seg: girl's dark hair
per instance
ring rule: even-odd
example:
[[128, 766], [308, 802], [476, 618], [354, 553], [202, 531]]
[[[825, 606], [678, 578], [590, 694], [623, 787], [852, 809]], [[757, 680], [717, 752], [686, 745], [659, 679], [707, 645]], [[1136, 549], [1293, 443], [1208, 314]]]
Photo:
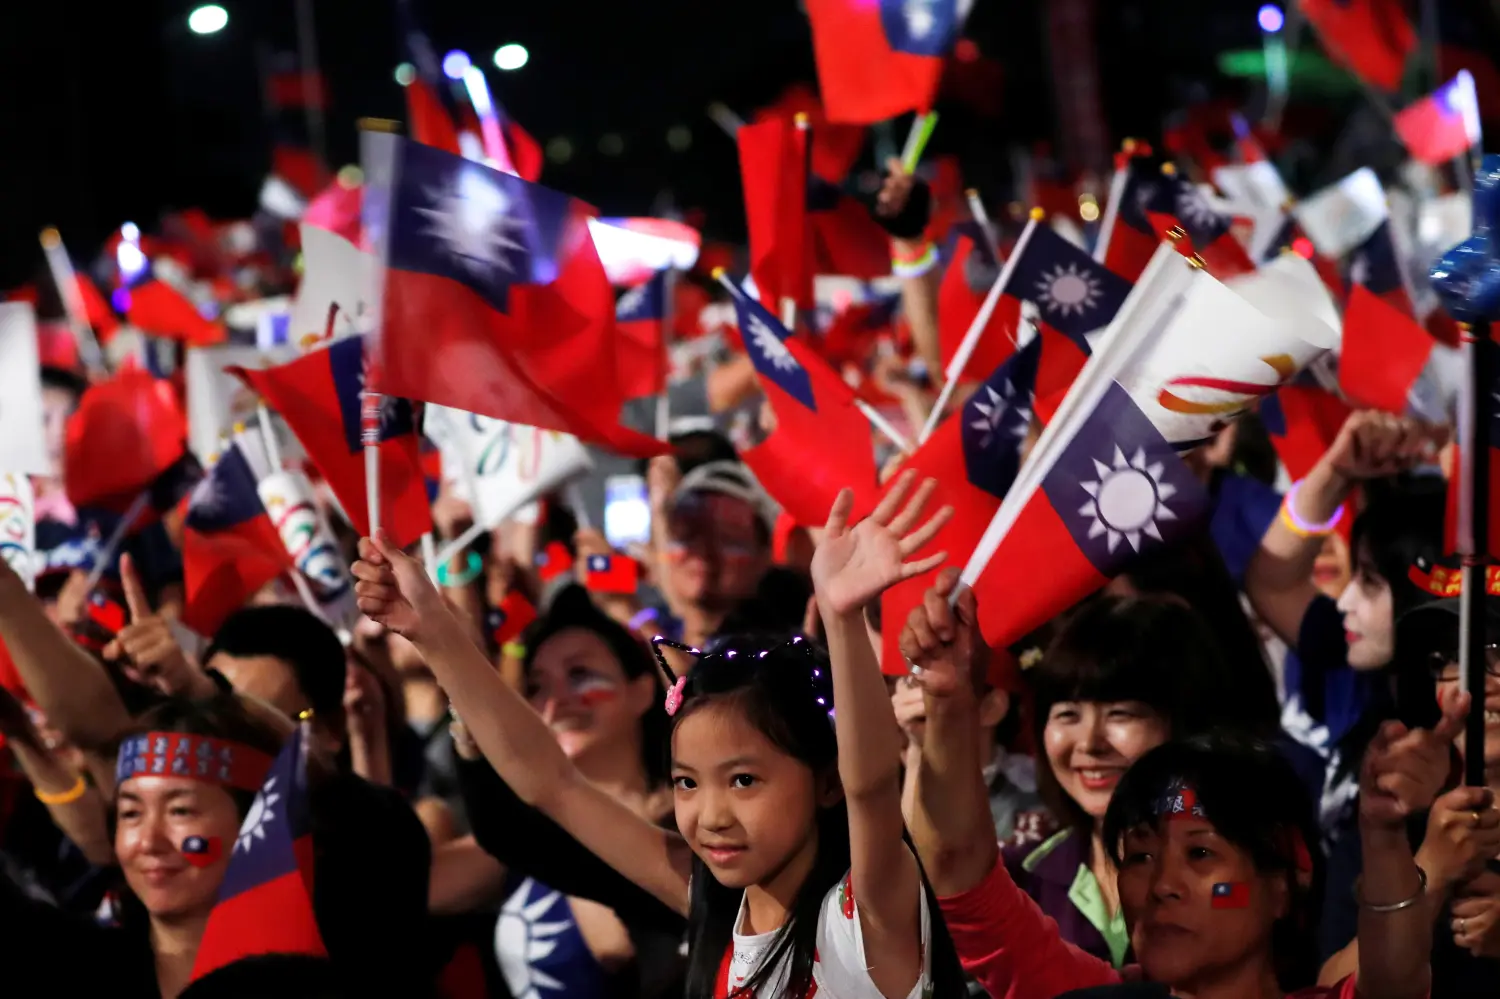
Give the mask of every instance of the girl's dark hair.
[[[1273, 960], [1281, 989], [1287, 994], [1313, 984], [1320, 966], [1316, 936], [1324, 877], [1316, 811], [1303, 783], [1287, 759], [1266, 742], [1219, 733], [1198, 735], [1185, 740], [1169, 742], [1146, 753], [1127, 772], [1114, 792], [1104, 819], [1103, 840], [1117, 868], [1121, 863], [1121, 843], [1126, 832], [1144, 825], [1155, 828], [1161, 820], [1161, 802], [1182, 787], [1192, 788], [1207, 820], [1219, 835], [1249, 854], [1258, 873], [1286, 876], [1289, 890], [1289, 911], [1272, 929]], [[1298, 862], [1311, 867], [1299, 877]]]
[[1159, 550], [1133, 563], [1125, 575], [1142, 595], [1165, 595], [1179, 598], [1200, 614], [1219, 643], [1233, 688], [1233, 696], [1215, 707], [1221, 721], [1229, 721], [1243, 732], [1270, 740], [1280, 731], [1280, 706], [1272, 673], [1261, 651], [1261, 644], [1240, 602], [1239, 590], [1207, 529], [1195, 532], [1181, 542]]
[[526, 652], [522, 662], [523, 673], [530, 674], [538, 650], [546, 641], [563, 631], [577, 629], [590, 632], [604, 642], [619, 663], [626, 677], [632, 680], [648, 674], [653, 680], [653, 700], [639, 721], [642, 762], [649, 786], [656, 787], [665, 783], [669, 776], [668, 762], [670, 721], [664, 709], [665, 690], [649, 649], [641, 639], [598, 608], [584, 587], [574, 584], [562, 589], [555, 595], [545, 615], [529, 627], [523, 636]]
[[[1036, 668], [1027, 673], [1034, 697], [1034, 745], [1045, 747], [1045, 728], [1053, 705], [1067, 701], [1119, 702], [1140, 701], [1155, 710], [1167, 723], [1170, 738], [1183, 738], [1232, 722], [1223, 714], [1234, 695], [1232, 680], [1217, 639], [1201, 615], [1179, 601], [1148, 597], [1101, 596], [1085, 602], [1067, 619]], [[1044, 750], [1038, 753], [1038, 788], [1053, 814], [1082, 832], [1091, 828], [1092, 819], [1061, 789]]]
[[[682, 705], [672, 720], [673, 728], [705, 707], [730, 705], [779, 749], [806, 765], [816, 774], [831, 773], [837, 765], [832, 674], [827, 652], [821, 645], [798, 637], [783, 642], [775, 635], [728, 635], [713, 653], [700, 656], [686, 675]], [[811, 985], [819, 914], [825, 897], [847, 873], [851, 865], [846, 803], [841, 799], [817, 815], [818, 847], [812, 870], [798, 891], [775, 941], [744, 988], [747, 995], [763, 988], [776, 967], [789, 958], [790, 976], [785, 995], [803, 995]], [[713, 996], [720, 967], [739, 914], [742, 892], [720, 884], [696, 856], [691, 880], [687, 996]], [[957, 957], [941, 919], [931, 920], [934, 995], [961, 995], [965, 985]], [[937, 912], [937, 902], [923, 874], [922, 883], [930, 911]]]
[[1409, 476], [1370, 482], [1366, 487], [1367, 505], [1354, 521], [1351, 534], [1350, 552], [1354, 571], [1372, 574], [1385, 581], [1391, 588], [1395, 615], [1428, 597], [1409, 580], [1408, 570], [1419, 557], [1435, 558], [1442, 554], [1444, 522], [1446, 510], [1446, 488], [1443, 480], [1434, 476]]

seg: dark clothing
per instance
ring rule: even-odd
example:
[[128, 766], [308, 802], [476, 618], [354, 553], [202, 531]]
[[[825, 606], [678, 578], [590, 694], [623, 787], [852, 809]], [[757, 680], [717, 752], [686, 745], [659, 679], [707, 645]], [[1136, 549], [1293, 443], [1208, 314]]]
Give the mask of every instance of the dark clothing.
[[459, 761], [459, 774], [476, 842], [505, 865], [512, 876], [531, 878], [564, 895], [590, 899], [611, 909], [630, 934], [636, 956], [631, 966], [611, 974], [609, 995], [625, 999], [663, 999], [682, 996], [685, 990], [685, 961], [681, 953], [686, 926], [684, 918], [600, 859], [550, 818], [522, 802], [486, 761]]
[[1128, 935], [1121, 912], [1108, 913], [1096, 880], [1088, 865], [1089, 839], [1071, 829], [1065, 829], [1038, 846], [1004, 847], [1002, 856], [1007, 870], [1015, 884], [1034, 900], [1043, 913], [1056, 921], [1062, 939], [1075, 945], [1087, 953], [1118, 968], [1129, 960]]

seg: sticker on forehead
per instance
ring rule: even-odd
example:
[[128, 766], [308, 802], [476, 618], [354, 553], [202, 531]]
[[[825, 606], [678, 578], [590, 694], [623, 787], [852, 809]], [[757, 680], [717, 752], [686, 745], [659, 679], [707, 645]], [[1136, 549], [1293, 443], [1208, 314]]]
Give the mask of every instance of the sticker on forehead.
[[1158, 803], [1155, 813], [1158, 817], [1164, 816], [1169, 819], [1206, 818], [1202, 805], [1198, 801], [1195, 790], [1190, 787], [1180, 785], [1169, 789]]
[[190, 865], [199, 868], [204, 868], [214, 865], [222, 856], [222, 841], [220, 837], [206, 837], [194, 835], [184, 838], [179, 850]]
[[1248, 908], [1250, 904], [1250, 897], [1249, 884], [1242, 882], [1215, 883], [1212, 890], [1211, 903], [1213, 909], [1241, 909]]

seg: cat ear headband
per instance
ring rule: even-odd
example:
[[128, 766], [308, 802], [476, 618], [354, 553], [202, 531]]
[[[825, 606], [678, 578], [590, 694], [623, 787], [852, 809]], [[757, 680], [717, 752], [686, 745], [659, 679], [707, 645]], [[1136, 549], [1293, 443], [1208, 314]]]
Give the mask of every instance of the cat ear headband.
[[[739, 656], [739, 650], [731, 648], [721, 653], [705, 653], [701, 650], [657, 635], [651, 639], [652, 650], [663, 672], [673, 681], [667, 692], [664, 706], [669, 717], [674, 716], [681, 707], [687, 678], [686, 674], [680, 675], [669, 665], [662, 651], [663, 646], [703, 659], [707, 655], [721, 655], [728, 660]], [[826, 708], [831, 722], [834, 709], [825, 695], [815, 690], [815, 701], [820, 706]], [[812, 646], [799, 634], [786, 642], [782, 646], [804, 647], [811, 653]], [[815, 682], [822, 677], [822, 666], [815, 664], [811, 670], [811, 677]], [[753, 655], [757, 658], [765, 658], [773, 650], [764, 649]]]

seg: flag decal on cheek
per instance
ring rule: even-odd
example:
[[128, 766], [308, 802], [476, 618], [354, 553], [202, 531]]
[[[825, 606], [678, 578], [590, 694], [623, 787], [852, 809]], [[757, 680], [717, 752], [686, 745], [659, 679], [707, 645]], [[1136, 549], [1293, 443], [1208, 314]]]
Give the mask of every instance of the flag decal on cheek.
[[180, 847], [180, 851], [190, 865], [199, 868], [206, 868], [217, 862], [222, 856], [222, 840], [218, 837], [206, 837], [194, 835], [185, 838]]
[[1215, 883], [1212, 892], [1212, 909], [1239, 909], [1248, 908], [1250, 903], [1249, 884], [1241, 882], [1232, 882], [1228, 883]]

